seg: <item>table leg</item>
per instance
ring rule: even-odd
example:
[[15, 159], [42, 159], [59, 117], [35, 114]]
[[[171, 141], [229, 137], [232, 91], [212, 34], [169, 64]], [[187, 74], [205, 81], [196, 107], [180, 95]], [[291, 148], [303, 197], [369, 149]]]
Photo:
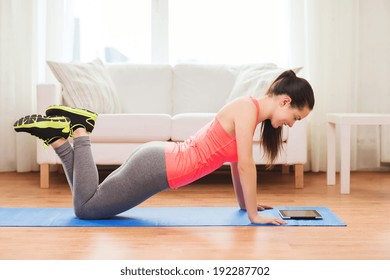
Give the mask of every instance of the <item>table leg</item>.
[[350, 138], [351, 126], [347, 124], [341, 124], [340, 127], [340, 154], [341, 158], [340, 179], [340, 190], [341, 194], [349, 194], [350, 192]]
[[328, 123], [327, 126], [327, 185], [335, 185], [336, 181], [335, 177], [336, 173], [336, 125], [333, 123]]

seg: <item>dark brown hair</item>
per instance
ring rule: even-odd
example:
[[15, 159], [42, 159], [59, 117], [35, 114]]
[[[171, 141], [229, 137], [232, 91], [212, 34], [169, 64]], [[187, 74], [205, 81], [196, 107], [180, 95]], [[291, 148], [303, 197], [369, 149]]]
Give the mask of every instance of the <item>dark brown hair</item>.
[[[291, 98], [291, 107], [301, 110], [307, 106], [311, 110], [313, 109], [315, 101], [313, 90], [310, 84], [305, 79], [297, 77], [295, 73], [291, 70], [287, 70], [277, 77], [275, 81], [270, 86], [266, 93], [267, 96], [275, 96], [285, 94]], [[282, 144], [282, 127], [274, 128], [268, 118], [267, 120], [263, 121], [261, 127], [261, 141], [264, 148], [265, 155], [268, 160], [268, 168], [272, 167], [272, 164], [277, 156]]]

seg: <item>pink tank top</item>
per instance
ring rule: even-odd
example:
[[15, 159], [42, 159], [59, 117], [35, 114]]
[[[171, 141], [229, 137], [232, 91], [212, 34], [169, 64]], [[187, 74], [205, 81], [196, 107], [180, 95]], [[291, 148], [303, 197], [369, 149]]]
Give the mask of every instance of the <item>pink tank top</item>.
[[[166, 147], [165, 152], [167, 175], [168, 181], [170, 188], [175, 189], [193, 182], [198, 179], [214, 171], [220, 167], [226, 162], [237, 162], [238, 158], [237, 151], [237, 145], [235, 137], [232, 136], [222, 127], [217, 118], [214, 118], [214, 120], [207, 124], [189, 139], [184, 142], [169, 142]], [[259, 105], [256, 99], [250, 97], [256, 106], [259, 112]]]

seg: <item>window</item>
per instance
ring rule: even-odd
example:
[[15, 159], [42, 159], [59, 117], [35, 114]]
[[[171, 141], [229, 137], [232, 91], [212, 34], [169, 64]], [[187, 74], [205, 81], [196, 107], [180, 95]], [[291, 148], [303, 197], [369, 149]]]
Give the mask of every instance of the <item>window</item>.
[[107, 62], [121, 62], [150, 63], [151, 41], [151, 1], [145, 0], [78, 0], [74, 2], [75, 34], [79, 34], [75, 39], [75, 51], [74, 60], [88, 61], [99, 57]]
[[282, 14], [281, 1], [257, 0], [170, 0], [170, 23], [169, 27], [170, 43], [170, 63], [188, 61], [214, 63], [233, 63], [231, 64], [262, 62], [274, 62], [278, 64], [284, 63], [286, 58], [283, 52], [285, 44], [285, 37], [281, 33]]
[[168, 63], [173, 64], [190, 62], [197, 63], [223, 63], [232, 64], [266, 62], [273, 62], [282, 66], [287, 65], [288, 34], [286, 10], [287, 0], [97, 0], [76, 0], [75, 5], [76, 30], [80, 35], [75, 37], [75, 58], [84, 61], [99, 57], [108, 62], [161, 63]]

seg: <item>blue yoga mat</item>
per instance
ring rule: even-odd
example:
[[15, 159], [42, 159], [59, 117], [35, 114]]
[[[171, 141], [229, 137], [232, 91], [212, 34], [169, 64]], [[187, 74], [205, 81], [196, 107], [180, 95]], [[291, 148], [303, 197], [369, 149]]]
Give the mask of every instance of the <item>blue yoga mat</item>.
[[[251, 224], [245, 211], [240, 210], [236, 207], [170, 207], [148, 208], [136, 207], [110, 219], [98, 220], [82, 220], [75, 217], [73, 209], [69, 208], [0, 208], [0, 226], [5, 227], [160, 227], [203, 226], [265, 226]], [[276, 207], [272, 209], [259, 212], [262, 215], [280, 217], [278, 213], [278, 209], [315, 209], [322, 215], [323, 219], [319, 220], [288, 220], [288, 224], [282, 226], [346, 226], [328, 207]]]

